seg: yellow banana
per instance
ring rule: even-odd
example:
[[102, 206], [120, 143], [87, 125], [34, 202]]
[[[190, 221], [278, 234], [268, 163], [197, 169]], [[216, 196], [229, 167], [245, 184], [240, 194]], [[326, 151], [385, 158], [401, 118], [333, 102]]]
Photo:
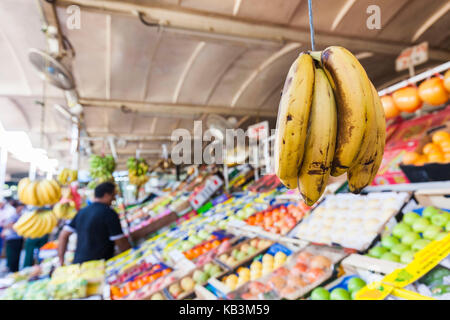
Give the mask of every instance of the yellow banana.
[[18, 220], [13, 226], [13, 228], [19, 235], [23, 235], [34, 223], [34, 221], [36, 218], [36, 211], [32, 211], [34, 212], [28, 212], [22, 215]]
[[44, 222], [42, 219], [41, 215], [38, 213], [36, 213], [36, 217], [34, 220], [34, 224], [28, 229], [26, 233], [24, 233], [24, 236], [28, 238], [38, 238], [44, 224]]
[[41, 205], [40, 204], [38, 197], [37, 199], [37, 195], [36, 191], [38, 182], [34, 181], [32, 182], [26, 186], [23, 192], [24, 194], [24, 200], [23, 202], [28, 205], [37, 206]]
[[18, 184], [18, 191], [17, 189], [19, 197], [20, 198], [23, 191], [27, 185], [31, 182], [29, 178], [24, 178], [20, 180]]
[[336, 105], [332, 89], [326, 75], [322, 69], [316, 68], [315, 73], [314, 92], [312, 102], [308, 133], [303, 161], [298, 179], [299, 190], [306, 203], [310, 206], [314, 204], [320, 197], [323, 193], [327, 184], [334, 154], [337, 128], [337, 122]]
[[384, 151], [385, 137], [385, 120], [383, 106], [376, 90], [370, 82], [373, 96], [374, 106], [375, 137], [373, 138], [374, 142], [365, 152], [367, 156], [365, 158], [362, 163], [356, 165], [349, 170], [348, 173], [349, 188], [351, 192], [358, 193], [365, 187], [372, 182], [380, 166]]
[[344, 48], [336, 46], [332, 46], [324, 50], [321, 55], [321, 62], [328, 75], [331, 77], [330, 81], [334, 87], [337, 109], [338, 120], [336, 146], [331, 173], [332, 176], [338, 176], [346, 172], [353, 164], [361, 148], [367, 125], [367, 105], [370, 101], [367, 96], [367, 92], [366, 88], [370, 88], [369, 81], [363, 67], [359, 68], [360, 63], [349, 51]]
[[40, 212], [42, 213], [38, 213], [39, 217], [42, 221], [42, 225], [39, 230], [38, 229], [35, 235], [36, 238], [39, 238], [47, 234], [48, 233], [52, 223], [49, 216], [47, 212]]
[[53, 191], [51, 186], [44, 180], [45, 181], [42, 181], [38, 182], [36, 189], [37, 197], [42, 205], [47, 205], [51, 203], [52, 198], [53, 194], [52, 193]]
[[312, 98], [314, 81], [314, 65], [313, 60], [309, 54], [301, 53], [292, 65], [287, 76], [284, 86], [278, 112], [277, 125], [277, 129], [275, 141], [275, 171], [278, 177], [285, 186], [292, 189], [297, 187], [297, 179], [304, 152], [310, 110]]
[[57, 202], [61, 199], [61, 188], [57, 182], [55, 180], [51, 179], [49, 180], [45, 180], [48, 181], [50, 185], [52, 185], [55, 191], [55, 196], [52, 203], [53, 204]]

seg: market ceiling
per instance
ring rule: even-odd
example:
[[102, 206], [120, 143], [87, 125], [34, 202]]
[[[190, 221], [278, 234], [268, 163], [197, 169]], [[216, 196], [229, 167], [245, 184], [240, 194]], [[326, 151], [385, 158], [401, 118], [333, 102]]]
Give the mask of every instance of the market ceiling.
[[[71, 65], [77, 91], [84, 107], [84, 121], [87, 132], [91, 137], [112, 135], [138, 137], [128, 141], [125, 146], [116, 148], [122, 163], [135, 149], [150, 150], [161, 148], [161, 139], [152, 140], [151, 136], [169, 136], [174, 128], [193, 129], [193, 120], [204, 119], [208, 114], [217, 113], [226, 116], [235, 115], [243, 128], [256, 121], [267, 119], [274, 125], [281, 89], [288, 69], [295, 57], [301, 51], [310, 49], [307, 0], [172, 0], [148, 1], [90, 0], [56, 0], [56, 16], [63, 36], [67, 38], [76, 52]], [[395, 72], [395, 59], [403, 48], [427, 40], [430, 47], [428, 62], [415, 68], [417, 72], [450, 60], [450, 2], [438, 0], [402, 0], [376, 1], [381, 11], [381, 29], [368, 30], [367, 25], [367, 8], [375, 2], [368, 0], [313, 0], [313, 7], [317, 49], [322, 49], [329, 45], [344, 45], [357, 55], [377, 88], [381, 89], [407, 76], [407, 71], [400, 73]], [[38, 1], [20, 0], [1, 0], [0, 5], [0, 97], [2, 109], [1, 120], [7, 130], [24, 130], [31, 133], [33, 145], [39, 145], [40, 107], [35, 101], [42, 101], [44, 85], [27, 59], [28, 48], [46, 49], [46, 41], [42, 30]], [[50, 156], [64, 159], [70, 164], [69, 144], [70, 122], [52, 107], [56, 103], [66, 105], [62, 90], [46, 85], [45, 146], [50, 148]], [[74, 4], [81, 8], [80, 29], [69, 29], [67, 8]], [[93, 152], [109, 152], [108, 142], [93, 139]], [[159, 153], [149, 153], [147, 157], [158, 157]], [[147, 138], [139, 142], [141, 136]]]

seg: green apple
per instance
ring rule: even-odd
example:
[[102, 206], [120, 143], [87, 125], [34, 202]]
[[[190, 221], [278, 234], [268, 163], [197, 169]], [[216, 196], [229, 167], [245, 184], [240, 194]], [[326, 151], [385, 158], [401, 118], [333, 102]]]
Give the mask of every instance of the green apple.
[[351, 298], [350, 293], [346, 290], [342, 288], [335, 288], [330, 294], [330, 299], [333, 300], [351, 300]]
[[391, 252], [399, 256], [401, 256], [404, 252], [409, 250], [409, 246], [404, 244], [400, 243], [391, 248]]
[[204, 240], [208, 239], [210, 236], [210, 234], [205, 230], [201, 230], [198, 234], [199, 237]]
[[233, 249], [231, 254], [232, 256], [233, 257], [238, 260], [237, 258], [237, 254], [238, 255], [240, 251], [237, 249]]
[[420, 215], [414, 212], [409, 212], [405, 214], [404, 213], [403, 222], [404, 222], [409, 225], [412, 226], [415, 221], [419, 218], [420, 218]]
[[215, 265], [214, 265], [210, 268], [209, 273], [209, 275], [212, 277], [214, 277], [218, 275], [222, 272], [219, 266]]
[[392, 236], [384, 236], [381, 241], [382, 246], [388, 249], [390, 249], [394, 246], [399, 243], [399, 240]]
[[426, 231], [425, 230], [430, 224], [429, 220], [425, 218], [421, 217], [417, 219], [416, 220], [412, 226], [413, 231], [421, 233], [420, 232]]
[[[196, 270], [193, 274], [193, 280], [197, 283], [202, 283], [206, 282], [207, 278], [208, 274], [207, 276], [206, 272], [202, 272], [201, 270]], [[206, 281], [205, 279], [206, 277]]]
[[382, 260], [386, 260], [394, 262], [398, 262], [400, 261], [399, 256], [391, 252], [388, 252], [384, 253], [381, 257]]
[[447, 216], [447, 215], [440, 213], [436, 213], [431, 216], [431, 222], [432, 224], [437, 226], [442, 227], [446, 225], [449, 219]]
[[213, 263], [209, 262], [210, 263], [206, 263], [203, 268], [203, 271], [209, 274], [211, 269], [214, 265]]
[[426, 239], [430, 240], [434, 240], [438, 234], [442, 231], [442, 228], [438, 226], [434, 225], [429, 225], [423, 233], [423, 237]]
[[395, 237], [400, 238], [402, 238], [405, 233], [412, 231], [411, 227], [405, 223], [404, 222], [400, 222], [394, 227], [392, 233]]
[[239, 261], [244, 260], [246, 257], [246, 253], [242, 251], [239, 251], [236, 256], [236, 259]]
[[225, 229], [227, 228], [227, 224], [226, 220], [223, 220], [218, 223], [218, 227], [221, 229]]
[[360, 278], [354, 277], [355, 278], [351, 278], [348, 282], [348, 291], [352, 292], [352, 293], [356, 291], [356, 292], [358, 291], [366, 285], [366, 282]]
[[384, 253], [388, 251], [388, 249], [380, 246], [378, 246], [369, 250], [368, 255], [375, 258], [380, 258]]
[[429, 206], [423, 209], [422, 216], [426, 218], [431, 218], [432, 215], [436, 213], [438, 213], [441, 211], [437, 208], [432, 206]]
[[189, 241], [184, 241], [181, 246], [181, 251], [183, 251], [183, 252], [188, 250], [193, 247], [192, 243]]
[[420, 240], [416, 240], [412, 245], [412, 249], [416, 251], [418, 251], [422, 249], [428, 245], [431, 241], [426, 239], [418, 239]]
[[419, 239], [420, 239], [420, 235], [418, 233], [411, 231], [412, 232], [408, 232], [402, 237], [401, 242], [403, 244], [411, 246], [413, 243]]
[[433, 240], [437, 240], [438, 241], [443, 239], [449, 234], [446, 232], [441, 232], [437, 234]]
[[359, 291], [360, 290], [356, 291], [353, 291], [351, 294], [351, 298], [352, 300], [356, 300], [356, 295]]
[[404, 264], [408, 264], [413, 261], [415, 252], [410, 250], [403, 252], [400, 257], [400, 262]]
[[247, 254], [250, 255], [248, 256], [256, 254], [257, 250], [255, 247], [250, 246], [247, 250]]
[[328, 290], [327, 290], [322, 287], [318, 287], [313, 290], [311, 294], [311, 299], [314, 300], [330, 300], [330, 294]]

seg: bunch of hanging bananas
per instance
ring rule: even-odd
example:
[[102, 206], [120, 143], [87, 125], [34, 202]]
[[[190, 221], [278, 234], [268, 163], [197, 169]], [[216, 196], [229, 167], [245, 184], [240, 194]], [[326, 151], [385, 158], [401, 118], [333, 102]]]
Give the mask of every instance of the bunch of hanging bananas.
[[304, 52], [295, 60], [288, 73], [279, 106], [275, 144], [275, 166], [276, 174], [285, 186], [291, 189], [298, 188], [307, 205], [313, 205], [323, 193], [328, 181], [329, 175], [336, 177], [347, 172], [350, 192], [358, 193], [373, 180], [380, 166], [384, 150], [385, 140], [385, 121], [383, 108], [378, 94], [362, 66], [352, 53], [343, 47], [333, 46], [321, 52]]
[[112, 174], [114, 172], [116, 165], [114, 158], [110, 155], [104, 156], [92, 155], [89, 160], [90, 168], [90, 176], [94, 180], [89, 183], [88, 188], [95, 188], [99, 184], [105, 182], [113, 182], [114, 178]]
[[42, 237], [47, 234], [51, 233], [57, 224], [57, 219], [51, 210], [40, 211], [36, 210], [35, 211], [24, 213], [19, 219], [13, 226], [13, 228], [17, 233], [19, 235], [28, 238], [38, 238]]
[[149, 179], [149, 177], [147, 174], [149, 167], [147, 163], [144, 158], [137, 159], [133, 157], [130, 157], [127, 161], [128, 175], [129, 179], [129, 183], [138, 186], [144, 185]]
[[70, 220], [74, 218], [77, 213], [75, 202], [71, 201], [63, 203], [57, 203], [53, 208], [53, 212], [57, 219]]
[[27, 205], [38, 206], [52, 205], [56, 203], [60, 200], [61, 196], [61, 189], [58, 183], [54, 180], [40, 180], [32, 181], [27, 178], [25, 178], [19, 181], [18, 188], [18, 196], [20, 201]]
[[60, 173], [57, 178], [58, 182], [62, 185], [67, 185], [71, 183], [72, 182], [77, 181], [78, 177], [78, 173], [77, 170], [71, 170], [67, 168], [64, 168]]

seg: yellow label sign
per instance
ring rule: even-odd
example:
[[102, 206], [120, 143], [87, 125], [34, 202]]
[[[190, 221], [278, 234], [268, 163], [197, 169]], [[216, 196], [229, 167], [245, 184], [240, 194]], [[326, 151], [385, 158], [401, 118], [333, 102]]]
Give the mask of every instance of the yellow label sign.
[[360, 290], [359, 290], [355, 296], [356, 301], [357, 300], [384, 300], [394, 289], [394, 287], [390, 286], [379, 281], [375, 282], [373, 282], [367, 285]]
[[450, 254], [450, 233], [445, 238], [439, 241], [434, 241], [415, 254], [413, 261], [404, 268], [395, 270], [395, 271], [385, 277], [382, 281], [397, 288], [402, 288], [418, 280], [426, 274]]

